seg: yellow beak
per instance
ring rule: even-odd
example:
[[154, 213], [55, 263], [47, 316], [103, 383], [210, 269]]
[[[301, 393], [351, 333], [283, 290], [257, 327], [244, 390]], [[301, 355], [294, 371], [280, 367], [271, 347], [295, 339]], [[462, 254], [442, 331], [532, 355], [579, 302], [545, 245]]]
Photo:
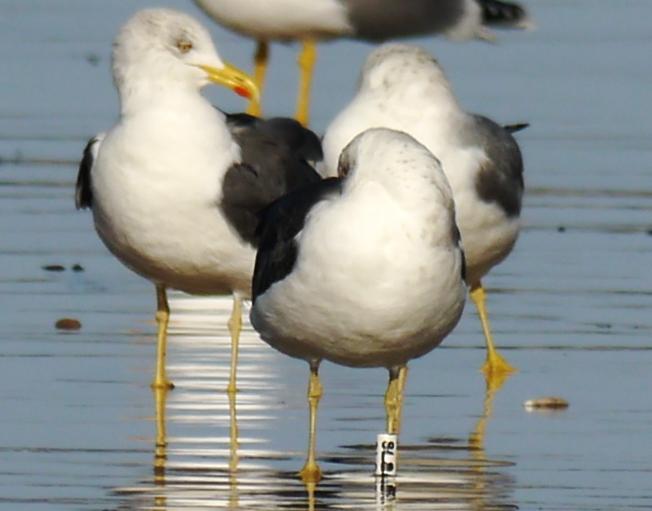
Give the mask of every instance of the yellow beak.
[[224, 67], [219, 69], [211, 66], [201, 65], [197, 66], [206, 72], [210, 81], [216, 84], [224, 86], [231, 89], [237, 94], [247, 98], [257, 103], [260, 99], [260, 94], [258, 88], [251, 77], [236, 67], [225, 63]]

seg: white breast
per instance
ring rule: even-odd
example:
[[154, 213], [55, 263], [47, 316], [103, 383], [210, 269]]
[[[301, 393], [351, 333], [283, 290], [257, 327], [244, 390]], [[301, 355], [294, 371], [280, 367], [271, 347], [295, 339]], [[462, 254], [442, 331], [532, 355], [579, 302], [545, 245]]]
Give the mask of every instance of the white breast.
[[353, 31], [348, 20], [344, 4], [337, 0], [195, 0], [208, 14], [221, 24], [242, 34], [262, 40], [276, 39], [317, 38], [325, 38], [349, 34]]
[[143, 111], [125, 118], [107, 134], [92, 171], [92, 181], [94, 201], [93, 210], [96, 227], [107, 247], [125, 264], [146, 278], [192, 293], [219, 293], [237, 290], [248, 294], [254, 256], [253, 249], [241, 242], [225, 221], [219, 211], [222, 177], [229, 164], [238, 159], [239, 153], [217, 112], [201, 99], [167, 110], [158, 108]]
[[263, 337], [280, 350], [301, 358], [326, 358], [345, 365], [360, 366], [390, 366], [399, 364], [433, 349], [454, 326], [463, 308], [464, 286], [460, 278], [461, 255], [451, 248], [449, 223], [440, 217], [442, 225], [426, 225], [398, 207], [381, 187], [370, 184], [348, 197], [318, 206], [310, 215], [300, 237], [299, 255], [293, 272], [258, 298], [252, 313], [252, 321]]

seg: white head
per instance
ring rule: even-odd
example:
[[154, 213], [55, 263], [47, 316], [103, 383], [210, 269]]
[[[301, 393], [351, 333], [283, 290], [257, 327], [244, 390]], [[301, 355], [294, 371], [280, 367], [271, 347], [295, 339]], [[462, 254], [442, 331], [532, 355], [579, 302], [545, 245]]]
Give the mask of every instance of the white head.
[[246, 97], [258, 97], [258, 92], [252, 80], [244, 73], [222, 61], [207, 30], [195, 19], [183, 13], [169, 9], [146, 9], [138, 12], [122, 27], [113, 44], [113, 74], [115, 83], [123, 103], [132, 95], [141, 93], [147, 95], [160, 91], [185, 89], [197, 91], [210, 82], [226, 86]]
[[405, 44], [389, 43], [377, 47], [368, 56], [362, 69], [359, 84], [360, 93], [375, 93], [385, 96], [397, 96], [405, 100], [412, 98], [418, 101], [440, 100], [448, 103], [457, 104], [450, 85], [441, 67], [434, 57], [424, 50], [418, 47]]
[[405, 205], [420, 207], [422, 201], [444, 204], [452, 210], [453, 206], [452, 192], [438, 159], [424, 146], [411, 136], [406, 133], [385, 128], [373, 128], [360, 133], [345, 147], [340, 156], [338, 166], [338, 175], [345, 178], [345, 189], [350, 189], [364, 183], [372, 181], [383, 185], [392, 196]]

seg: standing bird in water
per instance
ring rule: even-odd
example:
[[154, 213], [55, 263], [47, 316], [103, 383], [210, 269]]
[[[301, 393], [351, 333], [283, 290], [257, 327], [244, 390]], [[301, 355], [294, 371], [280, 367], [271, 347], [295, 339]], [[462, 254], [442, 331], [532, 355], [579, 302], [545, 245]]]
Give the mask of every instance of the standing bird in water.
[[339, 160], [339, 178], [330, 178], [287, 195], [266, 209], [260, 224], [260, 242], [253, 279], [253, 304], [250, 316], [252, 324], [266, 342], [283, 353], [306, 360], [311, 370], [308, 393], [310, 408], [309, 453], [300, 477], [307, 482], [316, 482], [322, 477], [315, 456], [317, 406], [322, 393], [318, 370], [322, 358], [351, 367], [386, 367], [390, 374], [385, 400], [388, 433], [397, 434], [408, 361], [434, 349], [458, 322], [465, 302], [464, 262], [452, 193], [438, 160], [423, 146], [407, 134], [385, 129], [371, 129], [357, 136], [344, 150]]
[[470, 295], [479, 312], [487, 347], [487, 358], [482, 370], [499, 386], [505, 376], [514, 370], [496, 351], [491, 334], [485, 302], [485, 292], [481, 280], [493, 267], [505, 259], [512, 249], [518, 236], [520, 225], [519, 219], [523, 192], [523, 164], [520, 150], [511, 133], [525, 125], [504, 128], [483, 116], [467, 113], [460, 107], [440, 66], [432, 56], [420, 48], [399, 44], [387, 44], [376, 49], [369, 55], [363, 68], [357, 95], [336, 117], [326, 131], [323, 142], [324, 154], [324, 175], [335, 175], [339, 153], [355, 136], [371, 127], [385, 127], [407, 132], [439, 157], [454, 194], [458, 222], [464, 246]]
[[[455, 40], [478, 39], [493, 40], [495, 36], [488, 30], [487, 25], [505, 28], [528, 28], [531, 24], [524, 8], [520, 4], [498, 0], [194, 0], [196, 4], [218, 23], [238, 33], [257, 40], [257, 48], [254, 56], [255, 82], [262, 92], [268, 62], [270, 41], [301, 41], [302, 47], [298, 61], [300, 72], [296, 117], [303, 125], [308, 125], [311, 82], [317, 54], [316, 45], [318, 41], [339, 38], [347, 38], [378, 42], [399, 38], [433, 34], [443, 34]], [[259, 103], [252, 103], [248, 111], [260, 116]]]
[[79, 168], [76, 191], [76, 208], [91, 208], [97, 233], [110, 251], [129, 268], [152, 282], [156, 287], [158, 336], [156, 372], [152, 385], [155, 389], [171, 388], [165, 365], [169, 311], [166, 288], [175, 288], [191, 294], [232, 294], [234, 307], [229, 323], [232, 343], [231, 370], [228, 391], [236, 391], [236, 367], [242, 300], [250, 297], [255, 254], [257, 213], [271, 202], [297, 186], [321, 180], [305, 159], [321, 151], [316, 136], [291, 119], [261, 120], [244, 115], [226, 116], [212, 106], [199, 92], [209, 82], [223, 85], [246, 97], [257, 99], [258, 91], [250, 77], [221, 60], [206, 29], [190, 16], [169, 9], [149, 9], [138, 12], [122, 27], [113, 44], [113, 75], [120, 101], [120, 119], [110, 130], [90, 140]]

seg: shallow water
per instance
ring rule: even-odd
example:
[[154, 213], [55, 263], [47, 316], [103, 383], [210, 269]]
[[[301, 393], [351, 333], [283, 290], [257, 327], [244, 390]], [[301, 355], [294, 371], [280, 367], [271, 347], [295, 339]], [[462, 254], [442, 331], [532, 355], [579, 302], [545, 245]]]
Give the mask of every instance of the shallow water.
[[[9, 509], [374, 509], [652, 509], [651, 472], [652, 273], [649, 268], [652, 245], [652, 131], [649, 121], [652, 85], [649, 1], [548, 0], [528, 2], [540, 28], [529, 33], [503, 32], [498, 45], [450, 43], [436, 39], [417, 40], [440, 57], [464, 105], [503, 122], [530, 121], [531, 127], [518, 135], [526, 158], [527, 191], [522, 235], [513, 254], [486, 279], [495, 337], [505, 356], [520, 369], [497, 393], [487, 391], [479, 367], [485, 354], [479, 323], [471, 306], [442, 347], [411, 364], [401, 438], [401, 465], [393, 499], [372, 478], [375, 435], [385, 426], [382, 399], [387, 378], [383, 370], [353, 370], [324, 363], [322, 374], [325, 390], [319, 413], [318, 450], [326, 479], [314, 489], [297, 480], [307, 439], [307, 364], [285, 358], [263, 345], [249, 327], [242, 339], [239, 394], [234, 410], [223, 391], [227, 381], [229, 299], [173, 298], [169, 364], [177, 388], [166, 396], [166, 456], [155, 469], [156, 410], [149, 385], [154, 361], [153, 286], [128, 272], [106, 252], [93, 231], [90, 214], [74, 212], [71, 193], [84, 140], [114, 122], [117, 104], [108, 71], [110, 43], [117, 28], [142, 3], [89, 0], [0, 0], [0, 253], [0, 402], [0, 509]], [[315, 89], [313, 128], [322, 130], [353, 93], [358, 67], [370, 47], [362, 43], [340, 42], [322, 46]], [[266, 106], [269, 113], [292, 113], [295, 46], [275, 46]], [[246, 68], [252, 43], [212, 26], [223, 56]], [[571, 402], [568, 411], [527, 413], [521, 404], [528, 398], [558, 394]], [[62, 317], [79, 318], [83, 328], [79, 332], [57, 333], [53, 322]], [[241, 101], [215, 89], [209, 95], [228, 110], [242, 108]], [[237, 415], [238, 449], [230, 441], [231, 415]], [[197, 13], [191, 1], [158, 2]], [[46, 264], [63, 264], [65, 272], [43, 271]], [[82, 264], [84, 272], [71, 271], [74, 263]]]

